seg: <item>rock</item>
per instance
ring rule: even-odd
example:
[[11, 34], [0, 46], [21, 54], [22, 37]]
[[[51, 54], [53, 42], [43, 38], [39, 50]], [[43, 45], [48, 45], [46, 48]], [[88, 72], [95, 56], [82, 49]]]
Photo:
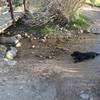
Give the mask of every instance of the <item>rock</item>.
[[16, 45], [17, 48], [21, 47], [22, 45], [19, 41]]
[[44, 58], [48, 59], [52, 59], [54, 57], [50, 56], [47, 56]]
[[15, 47], [11, 47], [11, 51], [10, 49], [6, 54], [6, 58], [12, 60], [15, 56], [16, 58], [17, 53], [17, 49]]
[[71, 32], [67, 32], [67, 37], [69, 38], [73, 37], [72, 36]]
[[6, 53], [7, 47], [3, 46], [5, 45], [0, 45], [0, 58], [3, 58], [4, 57]]
[[41, 55], [35, 55], [35, 57], [42, 58], [44, 57]]
[[12, 37], [0, 37], [0, 43], [4, 44], [9, 43], [13, 44], [14, 42], [15, 44], [16, 38], [14, 36]]
[[[28, 48], [28, 49], [32, 47], [32, 39], [34, 38], [26, 33], [26, 35], [24, 34], [21, 39], [16, 43], [16, 47], [20, 47], [26, 49]], [[31, 38], [28, 37], [31, 37]], [[27, 35], [27, 36], [26, 35]], [[32, 38], [32, 39], [31, 39]]]
[[20, 85], [19, 90], [23, 90], [23, 88], [25, 87], [21, 86]]
[[100, 33], [100, 26], [95, 26], [91, 27], [91, 30], [89, 30], [93, 33]]
[[19, 43], [19, 41], [23, 38], [22, 35], [18, 34], [14, 36], [15, 38], [14, 44], [15, 42], [15, 44]]
[[41, 40], [44, 44], [46, 41], [46, 39], [41, 39]]
[[35, 48], [35, 45], [32, 45], [32, 48]]
[[89, 94], [86, 94], [84, 93], [79, 96], [84, 100], [88, 100], [89, 98]]
[[80, 33], [81, 33], [81, 34], [85, 32], [83, 31], [85, 30], [81, 29], [77, 32]]
[[17, 34], [17, 35], [10, 37], [0, 37], [0, 43], [4, 44], [8, 43], [9, 44], [15, 44], [19, 42], [19, 40], [23, 38], [20, 34]]
[[13, 66], [16, 65], [17, 61], [13, 60], [13, 61], [6, 59], [3, 60], [5, 61], [7, 65]]
[[83, 100], [93, 100], [92, 96], [92, 92], [90, 91], [81, 91], [80, 94], [80, 98]]

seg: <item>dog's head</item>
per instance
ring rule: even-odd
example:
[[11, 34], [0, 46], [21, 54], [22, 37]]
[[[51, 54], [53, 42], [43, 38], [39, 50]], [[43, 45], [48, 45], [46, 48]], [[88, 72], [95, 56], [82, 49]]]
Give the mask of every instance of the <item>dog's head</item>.
[[72, 53], [71, 56], [74, 57], [80, 54], [80, 52], [78, 51], [76, 51]]

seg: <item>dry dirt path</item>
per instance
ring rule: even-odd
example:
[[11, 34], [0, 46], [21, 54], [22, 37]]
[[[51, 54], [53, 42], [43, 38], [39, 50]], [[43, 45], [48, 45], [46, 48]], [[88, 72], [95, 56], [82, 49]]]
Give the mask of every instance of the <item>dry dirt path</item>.
[[[4, 61], [0, 60], [0, 100], [100, 100], [100, 58], [99, 56], [93, 60], [89, 60], [84, 62], [78, 63], [73, 63], [73, 61], [69, 54], [64, 51], [59, 49], [55, 50], [52, 51], [52, 49], [44, 48], [39, 49], [33, 48], [35, 49], [27, 49], [21, 50], [20, 49], [18, 57], [14, 60], [18, 61], [16, 65], [12, 66], [7, 65]], [[99, 37], [92, 36], [93, 38], [90, 36], [87, 40], [83, 40], [83, 41], [79, 43], [79, 41], [70, 44], [70, 50], [73, 51], [72, 47], [75, 50], [88, 51], [93, 51], [100, 52], [100, 42]], [[84, 91], [88, 94], [82, 94], [84, 96], [89, 95], [89, 99], [83, 99], [80, 97], [81, 93], [85, 92]], [[52, 54], [53, 51], [54, 55], [53, 58], [44, 58], [44, 56]], [[40, 55], [38, 54], [43, 55], [40, 57], [36, 55]]]
[[91, 24], [89, 29], [90, 31], [91, 32], [96, 33], [100, 33], [100, 8], [95, 8], [88, 6], [87, 6], [83, 8], [84, 14], [91, 20], [92, 24]]

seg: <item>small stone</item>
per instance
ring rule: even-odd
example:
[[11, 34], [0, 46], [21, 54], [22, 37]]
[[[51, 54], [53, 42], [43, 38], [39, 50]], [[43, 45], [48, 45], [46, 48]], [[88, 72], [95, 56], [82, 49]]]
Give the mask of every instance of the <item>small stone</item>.
[[27, 34], [29, 33], [25, 33], [25, 36], [29, 38], [31, 37]]
[[20, 34], [17, 34], [16, 37], [19, 41], [22, 37]]
[[15, 45], [16, 44], [20, 41], [16, 39], [15, 41]]
[[90, 96], [89, 95], [89, 94], [84, 93], [79, 96], [84, 100], [88, 100]]
[[35, 52], [32, 52], [33, 55]]
[[12, 52], [8, 51], [6, 55], [7, 59], [11, 59], [12, 60], [13, 59], [13, 55]]
[[52, 59], [52, 56], [47, 56], [44, 58], [51, 59]]
[[93, 97], [93, 95], [90, 90], [85, 90], [87, 91], [82, 91], [80, 92], [80, 96], [82, 100], [93, 100], [92, 95]]
[[41, 39], [41, 41], [45, 43], [46, 41], [46, 39]]
[[90, 30], [90, 32], [95, 34], [96, 33], [100, 34], [100, 26], [92, 26]]
[[35, 45], [32, 45], [32, 48], [35, 48]]
[[34, 37], [34, 40], [36, 40], [36, 37]]
[[20, 85], [19, 90], [22, 90], [23, 88], [23, 86], [21, 86]]
[[49, 56], [49, 59], [52, 59], [52, 56]]
[[10, 49], [6, 54], [6, 58], [12, 60], [15, 56], [16, 58], [17, 53], [17, 49], [15, 47], [11, 47], [11, 51]]
[[43, 56], [41, 55], [38, 56], [41, 58], [43, 58]]
[[62, 31], [63, 29], [63, 27], [59, 29]]
[[43, 63], [43, 61], [41, 60], [37, 61], [40, 63]]
[[20, 42], [16, 44], [16, 47], [21, 47], [22, 45]]
[[16, 65], [17, 61], [14, 60], [12, 61], [5, 58], [4, 61], [5, 61], [7, 65], [13, 66]]
[[85, 32], [81, 29], [80, 32], [81, 33]]
[[39, 58], [43, 58], [43, 56], [41, 55], [34, 55]]
[[7, 35], [11, 35], [11, 33], [9, 32], [7, 32]]

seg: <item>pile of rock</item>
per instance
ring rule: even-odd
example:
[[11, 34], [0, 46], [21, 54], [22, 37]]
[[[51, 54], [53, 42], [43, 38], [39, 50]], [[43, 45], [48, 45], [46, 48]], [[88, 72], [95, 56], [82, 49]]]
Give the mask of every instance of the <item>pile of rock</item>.
[[5, 63], [8, 65], [12, 66], [16, 64], [18, 62], [13, 59], [16, 57], [17, 53], [17, 49], [14, 47], [9, 47], [9, 51], [8, 48], [4, 45], [0, 45], [0, 61], [4, 61], [2, 62]]
[[7, 64], [11, 65], [15, 65], [16, 63], [16, 61], [14, 59], [17, 55], [18, 50], [17, 50], [16, 46], [19, 42], [22, 37], [21, 38], [21, 34], [20, 36], [19, 34], [14, 36], [8, 37], [3, 37], [5, 36], [1, 37], [0, 38], [0, 59], [2, 59], [7, 62]]

